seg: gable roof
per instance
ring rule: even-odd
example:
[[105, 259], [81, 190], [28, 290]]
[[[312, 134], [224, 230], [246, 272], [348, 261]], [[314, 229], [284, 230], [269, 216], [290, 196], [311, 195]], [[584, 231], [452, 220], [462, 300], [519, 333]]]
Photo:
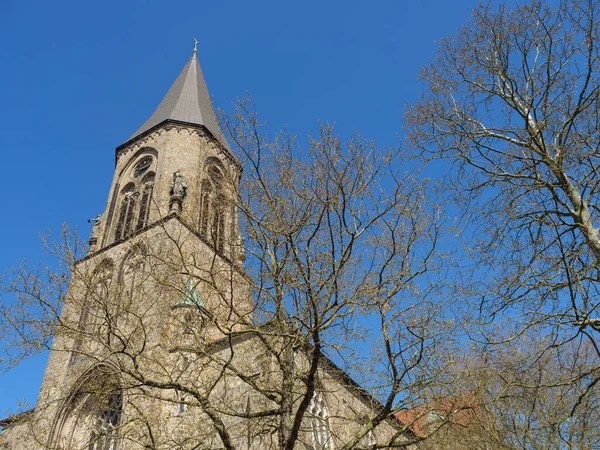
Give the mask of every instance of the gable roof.
[[126, 143], [134, 139], [162, 123], [169, 120], [194, 125], [204, 126], [212, 135], [216, 139], [229, 150], [228, 145], [218, 123], [198, 59], [196, 49], [152, 115], [127, 139]]

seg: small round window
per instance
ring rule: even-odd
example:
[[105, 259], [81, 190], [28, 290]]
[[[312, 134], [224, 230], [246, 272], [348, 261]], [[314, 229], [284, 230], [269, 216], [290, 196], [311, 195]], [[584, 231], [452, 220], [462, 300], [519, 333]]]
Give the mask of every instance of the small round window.
[[148, 156], [139, 161], [135, 167], [134, 173], [134, 177], [137, 177], [143, 174], [147, 171], [150, 166], [152, 162], [152, 157]]

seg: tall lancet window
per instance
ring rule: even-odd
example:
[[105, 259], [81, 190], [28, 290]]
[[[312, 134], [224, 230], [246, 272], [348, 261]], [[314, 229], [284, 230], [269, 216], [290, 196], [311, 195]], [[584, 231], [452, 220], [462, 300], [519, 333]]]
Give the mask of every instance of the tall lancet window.
[[115, 240], [121, 240], [129, 236], [131, 232], [131, 228], [138, 194], [135, 190], [135, 186], [133, 183], [129, 183], [121, 192], [121, 202], [119, 210], [118, 219], [115, 231]]
[[155, 175], [154, 177], [154, 173], [149, 173], [143, 178], [141, 188], [141, 196], [140, 205], [137, 223], [136, 230], [139, 230], [143, 228], [147, 225], [148, 217], [150, 209], [150, 201], [151, 203]]
[[[155, 173], [152, 169], [155, 165], [155, 158], [144, 153], [143, 156], [136, 158], [132, 164], [130, 169], [126, 170], [120, 180], [120, 184], [126, 186], [119, 193], [116, 208], [116, 213], [114, 231], [114, 241], [124, 240], [145, 227], [148, 223], [152, 202], [152, 197], [155, 178]], [[157, 153], [152, 149], [147, 149], [144, 151], [151, 151]]]
[[210, 219], [210, 198], [212, 190], [212, 185], [208, 180], [204, 180], [201, 187], [200, 208], [201, 217], [200, 218], [200, 232], [202, 236], [206, 239], [208, 239], [208, 234]]
[[224, 247], [225, 227], [225, 199], [223, 195], [219, 195], [214, 203], [212, 217], [213, 215], [213, 221], [212, 238], [214, 243], [217, 250], [222, 251]]
[[328, 411], [323, 394], [317, 390], [313, 396], [307, 410], [311, 421], [313, 448], [316, 450], [333, 450], [333, 441], [330, 428]]
[[83, 298], [83, 302], [80, 307], [79, 318], [75, 335], [75, 342], [73, 348], [72, 361], [82, 352], [84, 337], [95, 333], [100, 325], [101, 321], [108, 320], [105, 313], [110, 310], [111, 303], [110, 294], [110, 286], [113, 274], [114, 264], [109, 259], [105, 259], [99, 264], [86, 284], [86, 293]]
[[134, 192], [127, 196], [127, 208], [125, 217], [125, 221], [123, 227], [123, 238], [127, 237], [131, 234], [133, 222], [137, 204], [137, 201], [139, 196], [139, 192]]
[[200, 234], [207, 240], [212, 243], [218, 251], [223, 251], [225, 243], [225, 239], [227, 224], [227, 205], [225, 192], [224, 179], [222, 172], [215, 164], [210, 164], [207, 170], [207, 176], [202, 182], [200, 200]]
[[131, 249], [126, 256], [123, 263], [119, 279], [119, 286], [122, 300], [120, 306], [126, 309], [131, 305], [132, 299], [136, 296], [143, 295], [143, 283], [145, 280], [144, 271], [146, 260], [147, 251], [145, 246], [138, 244]]

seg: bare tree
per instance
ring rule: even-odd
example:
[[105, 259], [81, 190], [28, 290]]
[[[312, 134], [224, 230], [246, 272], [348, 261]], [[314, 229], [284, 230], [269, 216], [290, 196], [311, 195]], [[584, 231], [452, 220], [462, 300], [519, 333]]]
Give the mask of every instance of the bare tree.
[[[594, 351], [588, 341], [582, 346], [576, 343], [550, 349], [544, 340], [530, 334], [530, 346], [505, 349], [497, 354], [492, 353], [485, 359], [487, 367], [481, 367], [480, 375], [487, 374], [482, 392], [485, 397], [488, 422], [482, 427], [493, 448], [520, 449], [584, 449], [597, 447], [600, 443], [598, 405], [599, 399], [597, 390], [587, 387], [594, 375], [589, 376], [597, 363]], [[574, 401], [578, 403], [574, 412]]]
[[[548, 349], [547, 337], [532, 329], [527, 332], [528, 342], [514, 341], [509, 345], [502, 346], [472, 347], [453, 368], [455, 380], [447, 386], [435, 385], [430, 395], [436, 400], [404, 413], [404, 417], [419, 417], [414, 428], [419, 433], [431, 436], [422, 444], [421, 449], [468, 450], [492, 450], [593, 449], [600, 443], [598, 404], [599, 398], [596, 389], [586, 393], [596, 361], [595, 351], [589, 343], [583, 346], [575, 342]], [[577, 410], [573, 414], [573, 401], [580, 398]]]
[[[442, 210], [426, 200], [428, 182], [418, 179], [418, 172], [405, 173], [398, 148], [380, 152], [372, 143], [355, 134], [345, 143], [325, 124], [305, 148], [285, 132], [270, 139], [263, 133], [251, 100], [240, 101], [235, 114], [224, 118], [223, 127], [240, 156], [244, 172], [213, 181], [235, 196], [223, 198], [215, 212], [241, 218], [240, 233], [235, 226], [225, 240], [217, 219], [194, 230], [184, 202], [181, 210], [115, 247], [79, 260], [67, 247], [65, 263], [72, 271], [69, 289], [65, 290], [66, 277], [18, 269], [4, 286], [4, 294], [17, 294], [14, 306], [3, 310], [3, 322], [20, 351], [12, 354], [16, 360], [48, 344], [49, 335], [55, 335], [50, 363], [82, 373], [76, 388], [57, 395], [60, 386], [44, 386], [31, 424], [40, 445], [67, 446], [111, 445], [117, 437], [128, 448], [312, 448], [407, 448], [420, 440], [393, 414], [422, 400], [421, 395], [451, 363], [453, 324], [445, 319], [439, 296], [443, 288], [441, 273], [443, 254], [438, 250]], [[81, 423], [94, 423], [94, 434], [76, 433]], [[196, 236], [201, 236], [208, 247], [198, 248]], [[202, 204], [202, 198], [184, 200]]]
[[[561, 370], [570, 371], [573, 384], [583, 382], [586, 387], [571, 397], [572, 413], [596, 388], [598, 373], [598, 274], [600, 251], [598, 235], [598, 162], [600, 89], [598, 16], [600, 5], [595, 0], [562, 0], [551, 6], [543, 1], [528, 1], [511, 10], [503, 6], [482, 5], [473, 11], [470, 23], [440, 42], [436, 60], [422, 70], [422, 78], [428, 83], [422, 98], [406, 114], [411, 143], [433, 158], [446, 158], [449, 162], [448, 181], [462, 208], [467, 242], [459, 295], [474, 302], [479, 311], [479, 330], [471, 329], [472, 336], [489, 344], [510, 343], [526, 346], [531, 326], [544, 338], [546, 346], [538, 348], [538, 357], [545, 358], [553, 348], [564, 345], [571, 349], [586, 348], [585, 357], [577, 350], [572, 350], [573, 365], [561, 364]], [[588, 360], [590, 350], [596, 353], [596, 364], [586, 373], [575, 369]]]

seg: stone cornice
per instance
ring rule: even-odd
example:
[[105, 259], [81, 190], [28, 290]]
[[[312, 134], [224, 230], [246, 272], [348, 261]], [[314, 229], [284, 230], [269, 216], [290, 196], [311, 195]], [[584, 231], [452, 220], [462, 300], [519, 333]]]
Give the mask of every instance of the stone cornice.
[[126, 238], [115, 242], [94, 252], [88, 254], [84, 257], [74, 262], [74, 264], [77, 265], [103, 253], [140, 235], [153, 228], [155, 228], [164, 224], [171, 220], [175, 219], [191, 233], [207, 246], [226, 263], [233, 268], [236, 272], [247, 280], [251, 281], [250, 275], [238, 264], [233, 263], [230, 259], [221, 252], [219, 252], [213, 244], [206, 239], [192, 227], [184, 221], [181, 218], [178, 213], [172, 213], [159, 220], [152, 223], [141, 229], [136, 231]]
[[228, 161], [234, 165], [241, 175], [242, 167], [230, 150], [217, 139], [205, 126], [171, 119], [167, 119], [153, 127], [121, 145], [116, 147], [115, 160], [115, 164], [121, 156], [133, 148], [134, 144], [139, 144], [141, 149], [142, 145], [149, 140], [148, 138], [155, 132], [162, 129], [168, 130], [176, 128], [182, 129], [193, 130], [197, 132], [203, 137], [207, 137], [216, 145], [220, 152]]

